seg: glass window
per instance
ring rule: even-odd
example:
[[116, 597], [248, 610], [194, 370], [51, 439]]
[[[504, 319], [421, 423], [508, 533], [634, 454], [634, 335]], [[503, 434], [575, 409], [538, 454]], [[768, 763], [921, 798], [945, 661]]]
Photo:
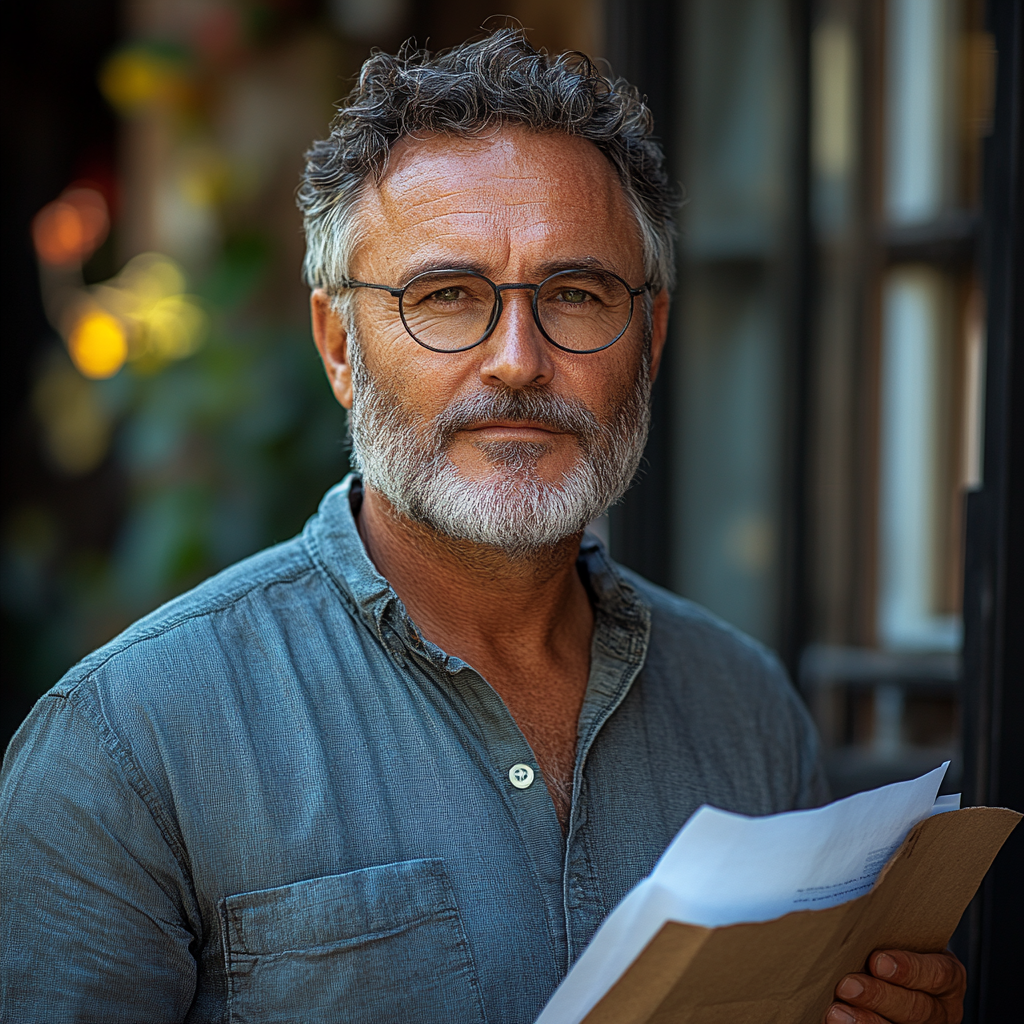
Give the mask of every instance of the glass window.
[[786, 232], [793, 204], [791, 166], [793, 121], [792, 56], [785, 3], [780, 0], [749, 0], [728, 4], [699, 0], [687, 5], [683, 26], [679, 89], [683, 146], [681, 173], [687, 196], [681, 231], [681, 282], [677, 296], [676, 337], [674, 510], [676, 523], [674, 587], [768, 644], [779, 644], [780, 542], [787, 346], [783, 292]]
[[901, 650], [958, 650], [961, 640], [961, 625], [957, 607], [950, 607], [946, 579], [960, 552], [949, 530], [951, 481], [948, 477], [956, 447], [951, 445], [953, 332], [955, 323], [954, 283], [946, 273], [924, 263], [897, 266], [886, 277], [883, 288], [882, 313], [879, 589], [877, 608], [877, 635], [882, 647]]
[[822, 731], [831, 781], [837, 795], [915, 774], [950, 756], [949, 788], [959, 784], [959, 692], [964, 488], [979, 480], [983, 310], [976, 273], [979, 147], [985, 128], [991, 50], [980, 31], [981, 5], [973, 0], [891, 0], [872, 6], [845, 0], [818, 0], [811, 47], [811, 202], [817, 284], [811, 379], [808, 575], [811, 641], [801, 659], [800, 678]]

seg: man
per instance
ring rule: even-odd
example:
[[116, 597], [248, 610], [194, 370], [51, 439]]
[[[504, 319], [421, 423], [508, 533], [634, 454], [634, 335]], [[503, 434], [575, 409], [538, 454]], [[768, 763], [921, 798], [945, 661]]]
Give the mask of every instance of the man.
[[[299, 202], [306, 216], [314, 337], [336, 397], [349, 410], [353, 455], [360, 472], [330, 492], [300, 538], [249, 559], [153, 614], [74, 668], [38, 705], [12, 744], [5, 767], [5, 1010], [11, 1020], [469, 1022], [529, 1024], [609, 911], [642, 876], [701, 802], [757, 815], [823, 801], [813, 728], [777, 663], [764, 649], [709, 615], [614, 565], [583, 527], [626, 490], [644, 450], [650, 389], [665, 343], [672, 256], [669, 192], [646, 109], [625, 83], [604, 81], [585, 60], [538, 55], [517, 32], [503, 31], [439, 57], [374, 55], [327, 140], [312, 149]], [[958, 1020], [963, 971], [951, 957], [891, 952], [845, 982], [828, 1020]]]

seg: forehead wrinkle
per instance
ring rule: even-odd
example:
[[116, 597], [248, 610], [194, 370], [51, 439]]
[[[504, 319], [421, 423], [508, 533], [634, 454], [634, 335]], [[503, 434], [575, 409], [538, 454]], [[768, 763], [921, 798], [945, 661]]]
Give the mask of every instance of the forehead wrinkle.
[[[590, 218], [582, 211], [554, 209], [550, 197], [512, 200], [481, 196], [473, 197], [454, 192], [450, 197], [434, 197], [416, 201], [409, 206], [391, 201], [386, 202], [382, 211], [391, 225], [405, 232], [426, 227], [432, 235], [450, 233], [460, 234], [467, 229], [482, 227], [488, 231], [523, 232], [533, 237], [550, 235], [581, 228], [589, 231]], [[435, 210], [446, 198], [457, 200], [451, 205]], [[476, 198], [475, 202], [465, 201]]]
[[[596, 203], [608, 205], [625, 199], [617, 174], [605, 157], [590, 144], [574, 155], [551, 153], [550, 138], [537, 137], [537, 150], [517, 148], [519, 133], [512, 132], [484, 141], [450, 140], [439, 150], [436, 140], [425, 140], [418, 145], [408, 142], [398, 144], [400, 158], [391, 164], [375, 190], [382, 199], [393, 197], [398, 203], [415, 195], [415, 202], [444, 202], [457, 196], [462, 203], [475, 193], [486, 203], [492, 203], [496, 193], [505, 204], [540, 204], [559, 194], [583, 198], [588, 206]], [[568, 137], [558, 140], [561, 145], [572, 145], [573, 139]], [[532, 197], [539, 191], [546, 199]]]
[[[450, 164], [446, 167], [431, 154], [426, 154], [421, 163], [408, 159], [401, 169], [386, 176], [375, 189], [382, 204], [390, 209], [414, 209], [452, 202], [464, 208], [468, 205], [490, 214], [501, 208], [546, 208], [563, 197], [570, 206], [578, 199], [580, 208], [624, 206], [625, 202], [617, 176], [610, 166], [600, 173], [584, 162], [574, 165], [578, 173], [566, 174], [559, 168], [544, 174], [531, 168], [482, 167], [471, 165], [453, 170]], [[525, 161], [527, 156], [519, 154], [520, 162]]]
[[390, 220], [413, 213], [421, 213], [421, 219], [435, 217], [494, 216], [504, 211], [519, 210], [546, 210], [551, 207], [551, 195], [515, 196], [494, 193], [495, 179], [467, 187], [451, 186], [436, 192], [430, 187], [440, 183], [435, 180], [422, 181], [418, 187], [404, 190], [394, 189], [380, 189], [379, 196], [381, 209]]
[[[429, 231], [420, 239], [415, 238], [423, 224], [403, 227], [417, 242], [405, 258], [392, 265], [390, 272], [400, 274], [403, 282], [421, 270], [447, 267], [473, 269], [497, 280], [511, 273], [518, 279], [539, 280], [558, 270], [589, 266], [601, 267], [629, 277], [629, 268], [619, 265], [616, 252], [606, 253], [602, 259], [594, 255], [588, 237], [577, 234], [563, 235], [563, 222], [557, 217], [550, 216], [516, 224], [515, 210], [500, 207], [492, 211], [484, 210], [471, 212], [455, 211], [449, 216], [428, 220]], [[516, 255], [516, 270], [510, 267]], [[474, 231], [481, 226], [487, 230]]]
[[[622, 213], [640, 242], [638, 230], [615, 171], [600, 153], [601, 166], [586, 157], [579, 160], [550, 159], [550, 151], [518, 151], [508, 137], [478, 141], [463, 150], [460, 142], [441, 150], [426, 142], [424, 149], [410, 143], [368, 198], [367, 213], [376, 206], [377, 226], [370, 231], [374, 242], [362, 252], [382, 256], [390, 264], [389, 256], [415, 257], [418, 263], [434, 254], [454, 266], [468, 262], [492, 265], [495, 273], [502, 273], [515, 255], [523, 266], [514, 273], [525, 272], [526, 265], [561, 261], [569, 252], [590, 253], [595, 213], [603, 219], [617, 219]], [[604, 265], [619, 263], [616, 252], [602, 253]], [[386, 243], [402, 234], [408, 238], [409, 246]]]

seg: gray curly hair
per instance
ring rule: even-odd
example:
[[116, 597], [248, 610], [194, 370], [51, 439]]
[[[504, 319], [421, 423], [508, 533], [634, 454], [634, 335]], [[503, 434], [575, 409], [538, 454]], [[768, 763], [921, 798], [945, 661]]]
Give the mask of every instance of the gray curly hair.
[[[640, 230], [646, 277], [655, 292], [673, 286], [675, 274], [673, 210], [676, 198], [666, 175], [664, 153], [652, 137], [653, 117], [636, 88], [623, 80], [603, 77], [589, 58], [576, 51], [553, 56], [532, 47], [521, 29], [502, 28], [480, 39], [435, 55], [407, 44], [395, 55], [376, 52], [363, 64], [357, 84], [337, 111], [328, 138], [314, 143], [308, 154], [297, 201], [303, 214], [307, 245], [303, 272], [308, 285], [337, 294], [345, 282], [358, 237], [357, 210], [366, 189], [382, 180], [392, 147], [403, 137], [423, 133], [472, 137], [498, 125], [517, 125], [539, 132], [560, 132], [592, 141], [614, 166]], [[347, 311], [343, 299], [338, 312]]]

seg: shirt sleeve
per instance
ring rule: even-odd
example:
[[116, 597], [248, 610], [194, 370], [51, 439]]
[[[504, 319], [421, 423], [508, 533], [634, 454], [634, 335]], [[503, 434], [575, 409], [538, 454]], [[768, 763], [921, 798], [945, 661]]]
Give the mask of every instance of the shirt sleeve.
[[10, 744], [0, 780], [0, 873], [4, 889], [0, 922], [2, 1016], [4, 1020], [150, 1024], [183, 1020], [192, 1002], [196, 983], [196, 963], [192, 952], [201, 928], [188, 879], [156, 812], [155, 803], [126, 754], [105, 731], [101, 717], [56, 691], [42, 698]]
[[794, 690], [794, 699], [797, 703], [800, 721], [802, 739], [799, 748], [799, 786], [794, 805], [794, 809], [804, 809], [817, 807], [828, 803], [831, 798], [830, 789], [822, 760], [820, 738], [817, 730], [809, 711]]

